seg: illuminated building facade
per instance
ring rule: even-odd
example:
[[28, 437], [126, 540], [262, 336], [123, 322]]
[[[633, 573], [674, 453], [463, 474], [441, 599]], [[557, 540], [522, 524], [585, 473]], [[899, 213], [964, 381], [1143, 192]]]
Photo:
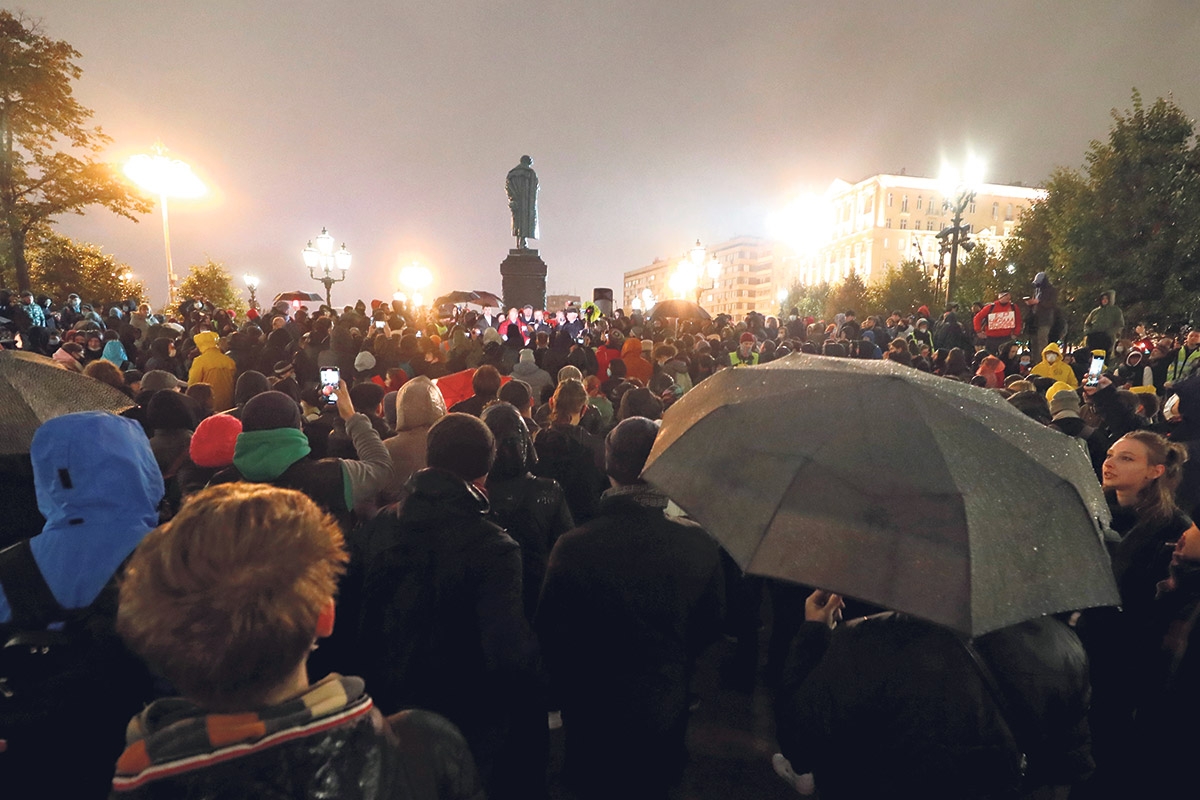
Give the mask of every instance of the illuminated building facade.
[[739, 319], [753, 309], [770, 316], [778, 312], [775, 281], [774, 242], [759, 237], [739, 236], [708, 247], [690, 265], [691, 253], [685, 253], [672, 259], [657, 258], [649, 265], [624, 273], [620, 304], [626, 311], [647, 309], [660, 300], [678, 298], [696, 301], [712, 315], [724, 313]]
[[[935, 235], [950, 223], [953, 211], [944, 207], [945, 187], [938, 179], [880, 173], [853, 184], [835, 179], [820, 202], [807, 210], [819, 219], [796, 221], [803, 235], [792, 239], [780, 259], [782, 285], [836, 282], [856, 272], [867, 282], [879, 281], [889, 269], [909, 259], [924, 263], [933, 275], [937, 270], [940, 242]], [[976, 187], [976, 199], [964, 210], [963, 221], [971, 225], [971, 239], [997, 252], [1032, 203], [1046, 196], [1042, 190], [1018, 186], [983, 184]]]

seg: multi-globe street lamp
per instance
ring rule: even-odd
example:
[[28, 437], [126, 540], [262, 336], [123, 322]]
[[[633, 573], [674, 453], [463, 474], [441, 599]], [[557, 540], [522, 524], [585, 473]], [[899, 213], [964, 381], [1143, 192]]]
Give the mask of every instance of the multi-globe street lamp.
[[257, 310], [258, 306], [256, 298], [256, 291], [260, 283], [259, 278], [247, 272], [242, 278], [249, 292], [250, 296], [249, 305], [251, 309]]
[[948, 252], [951, 259], [947, 275], [945, 300], [947, 305], [952, 301], [956, 288], [958, 253], [960, 247], [970, 254], [975, 245], [968, 239], [972, 225], [963, 222], [963, 214], [968, 206], [976, 197], [976, 187], [982, 183], [983, 167], [981, 162], [970, 160], [965, 172], [944, 164], [939, 179], [943, 192], [943, 208], [953, 212], [951, 224], [940, 231], [936, 236], [942, 243], [942, 255]]
[[704, 291], [710, 291], [715, 288], [721, 272], [721, 263], [714, 257], [709, 258], [707, 250], [698, 238], [684, 258], [677, 264], [676, 269], [668, 281], [668, 285], [677, 296], [690, 295], [693, 291], [698, 306]]
[[[332, 310], [331, 289], [334, 284], [345, 280], [352, 258], [344, 242], [339, 250], [334, 251], [334, 238], [324, 226], [321, 232], [316, 238], [316, 247], [310, 239], [302, 252], [304, 264], [309, 270], [311, 278], [324, 284], [326, 295], [326, 305]], [[341, 271], [339, 277], [334, 277], [334, 269]]]
[[155, 145], [153, 154], [140, 154], [132, 156], [125, 164], [124, 173], [144, 191], [158, 196], [162, 216], [164, 245], [166, 257], [168, 284], [168, 308], [173, 310], [176, 300], [176, 276], [173, 269], [169, 229], [168, 198], [198, 198], [207, 193], [207, 187], [193, 172], [189, 165], [179, 160], [167, 157], [165, 148], [160, 143]]

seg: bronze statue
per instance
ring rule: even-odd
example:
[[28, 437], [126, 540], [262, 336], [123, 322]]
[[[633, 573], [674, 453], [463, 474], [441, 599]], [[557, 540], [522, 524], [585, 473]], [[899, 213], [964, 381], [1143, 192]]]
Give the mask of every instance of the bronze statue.
[[532, 167], [532, 157], [523, 154], [519, 164], [507, 173], [506, 186], [512, 218], [512, 233], [517, 239], [519, 249], [527, 249], [527, 238], [539, 239], [537, 212], [538, 179]]

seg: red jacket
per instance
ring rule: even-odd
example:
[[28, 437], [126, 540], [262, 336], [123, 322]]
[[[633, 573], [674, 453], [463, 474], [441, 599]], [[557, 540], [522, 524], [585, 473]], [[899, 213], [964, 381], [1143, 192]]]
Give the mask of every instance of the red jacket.
[[1011, 302], [1007, 305], [1003, 305], [998, 302], [986, 304], [973, 319], [974, 328], [977, 333], [984, 332], [990, 338], [1012, 338], [1018, 334], [1022, 328], [1021, 312], [1018, 306]]

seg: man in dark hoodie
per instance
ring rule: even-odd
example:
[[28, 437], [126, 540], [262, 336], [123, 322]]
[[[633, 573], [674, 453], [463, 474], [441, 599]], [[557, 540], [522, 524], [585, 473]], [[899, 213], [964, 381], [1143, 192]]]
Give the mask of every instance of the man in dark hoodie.
[[1085, 349], [1090, 350], [1100, 349], [1111, 355], [1113, 348], [1125, 325], [1123, 314], [1115, 302], [1115, 290], [1110, 289], [1101, 293], [1098, 306], [1087, 315], [1084, 322], [1083, 332], [1086, 338]]
[[1058, 290], [1051, 282], [1046, 272], [1038, 272], [1033, 279], [1034, 293], [1025, 303], [1031, 308], [1030, 321], [1034, 329], [1031, 339], [1031, 353], [1040, 359], [1043, 350], [1052, 338], [1057, 338], [1055, 328], [1058, 321]]

